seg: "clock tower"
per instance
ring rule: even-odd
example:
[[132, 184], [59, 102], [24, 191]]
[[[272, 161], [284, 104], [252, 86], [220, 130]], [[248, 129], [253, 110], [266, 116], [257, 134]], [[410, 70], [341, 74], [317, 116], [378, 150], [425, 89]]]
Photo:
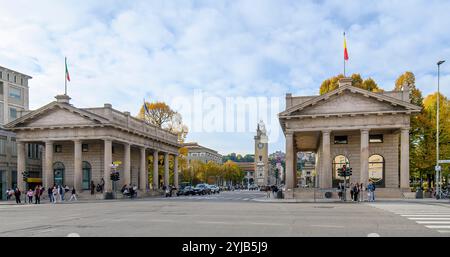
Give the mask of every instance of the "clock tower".
[[257, 126], [257, 134], [254, 138], [255, 142], [255, 173], [254, 178], [255, 184], [260, 186], [269, 184], [268, 177], [269, 172], [268, 157], [268, 139], [266, 130], [262, 119]]

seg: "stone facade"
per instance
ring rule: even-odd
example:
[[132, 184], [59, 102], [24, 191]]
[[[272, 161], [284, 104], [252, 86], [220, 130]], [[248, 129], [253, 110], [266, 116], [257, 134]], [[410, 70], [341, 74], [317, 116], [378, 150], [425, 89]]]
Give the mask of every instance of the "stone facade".
[[[176, 165], [177, 163], [179, 145], [177, 135], [173, 134], [137, 119], [131, 116], [129, 112], [121, 112], [116, 110], [109, 104], [96, 108], [77, 108], [70, 104], [70, 98], [66, 95], [59, 95], [54, 102], [26, 114], [22, 117], [5, 125], [5, 129], [16, 133], [18, 151], [17, 156], [18, 174], [25, 169], [25, 145], [32, 143], [41, 145], [43, 150], [42, 173], [43, 185], [47, 188], [56, 184], [65, 184], [80, 191], [87, 188], [87, 181], [92, 181], [97, 185], [103, 178], [105, 193], [111, 193], [113, 184], [110, 177], [113, 162], [121, 162], [117, 168], [121, 175], [120, 181], [116, 182], [117, 186], [136, 184], [143, 193], [151, 189], [159, 189], [158, 162], [153, 167], [153, 181], [148, 181], [148, 173], [149, 169], [148, 162], [150, 156], [158, 158], [159, 153], [165, 156], [164, 166], [165, 170], [164, 185], [169, 186], [169, 155], [173, 157]], [[174, 185], [178, 188], [178, 167], [174, 164]], [[24, 184], [22, 178], [18, 175], [18, 186], [23, 190]]]
[[[29, 105], [29, 89], [28, 82], [31, 77], [25, 74], [0, 66], [0, 193], [0, 200], [4, 200], [5, 196], [4, 192], [9, 188], [14, 188], [17, 183], [16, 172], [17, 174], [17, 152], [16, 137], [15, 133], [3, 129], [3, 125], [18, 118], [28, 111]], [[26, 154], [27, 170], [30, 173], [33, 183], [40, 183], [39, 176], [42, 170], [41, 163], [41, 148], [37, 145], [31, 144], [25, 146]]]
[[222, 164], [223, 160], [221, 159], [224, 157], [215, 150], [202, 146], [195, 142], [189, 142], [182, 145], [188, 149], [188, 154], [187, 159], [189, 164], [192, 160], [198, 160], [202, 162], [206, 163], [210, 161], [214, 162], [218, 164]]
[[420, 111], [420, 107], [411, 104], [409, 98], [409, 89], [407, 85], [400, 91], [374, 93], [360, 88], [353, 87], [351, 78], [344, 78], [339, 81], [339, 87], [335, 90], [320, 96], [294, 97], [288, 93], [286, 97], [286, 110], [279, 114], [279, 120], [286, 138], [286, 179], [287, 197], [293, 197], [298, 195], [296, 169], [296, 152], [315, 152], [318, 187], [325, 190], [330, 190], [343, 180], [337, 174], [336, 169], [343, 164], [352, 167], [353, 171], [350, 182], [367, 184], [371, 181], [378, 184], [382, 190], [392, 192], [401, 188], [398, 192], [409, 190], [409, 137], [410, 115]]

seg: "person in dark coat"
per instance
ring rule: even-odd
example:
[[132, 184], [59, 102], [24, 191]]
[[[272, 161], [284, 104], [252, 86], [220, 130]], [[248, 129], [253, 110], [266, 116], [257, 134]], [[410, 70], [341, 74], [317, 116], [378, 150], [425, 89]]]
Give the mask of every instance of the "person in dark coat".
[[94, 195], [95, 191], [95, 185], [93, 181], [91, 181], [90, 187], [91, 191], [91, 195]]
[[21, 202], [20, 198], [21, 194], [20, 190], [17, 188], [16, 188], [14, 192], [15, 197], [17, 205], [18, 204], [22, 203]]

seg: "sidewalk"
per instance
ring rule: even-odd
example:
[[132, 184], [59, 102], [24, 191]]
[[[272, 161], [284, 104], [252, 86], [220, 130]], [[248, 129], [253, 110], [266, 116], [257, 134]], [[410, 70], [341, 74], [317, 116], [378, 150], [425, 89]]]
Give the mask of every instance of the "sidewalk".
[[[357, 203], [352, 201], [348, 201], [344, 202], [339, 199], [315, 199], [317, 200], [311, 199], [277, 199], [272, 197], [270, 198], [256, 198], [251, 200], [258, 202], [273, 203]], [[450, 199], [440, 199], [438, 200], [434, 198], [415, 199], [401, 198], [379, 198], [374, 202], [377, 203], [401, 202], [408, 203], [416, 203], [439, 204], [448, 204], [450, 207]], [[364, 203], [369, 203], [368, 201], [364, 201]]]

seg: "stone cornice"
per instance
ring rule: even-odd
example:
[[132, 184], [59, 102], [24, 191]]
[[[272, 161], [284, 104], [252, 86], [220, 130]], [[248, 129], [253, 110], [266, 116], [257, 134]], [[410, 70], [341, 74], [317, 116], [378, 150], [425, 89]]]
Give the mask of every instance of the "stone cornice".
[[389, 115], [404, 114], [408, 114], [408, 115], [414, 112], [418, 112], [420, 111], [412, 110], [402, 110], [398, 111], [385, 111], [363, 112], [358, 112], [336, 113], [329, 113], [319, 114], [297, 115], [286, 115], [282, 116], [278, 115], [280, 120], [285, 119], [287, 120], [297, 118], [301, 119], [304, 118], [322, 118], [322, 117], [326, 118], [335, 116], [338, 117], [348, 116], [353, 117], [358, 116], [379, 115]]

